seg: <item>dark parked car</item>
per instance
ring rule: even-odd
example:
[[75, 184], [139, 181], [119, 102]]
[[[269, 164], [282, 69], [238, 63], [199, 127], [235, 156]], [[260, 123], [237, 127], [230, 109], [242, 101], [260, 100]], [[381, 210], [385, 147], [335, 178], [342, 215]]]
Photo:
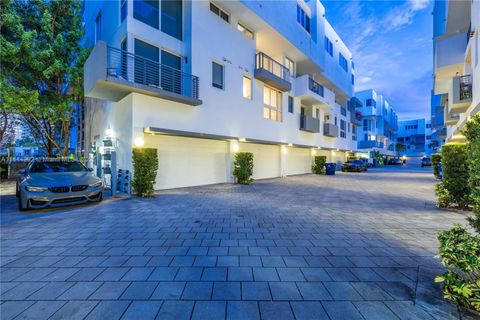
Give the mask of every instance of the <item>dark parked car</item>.
[[16, 191], [20, 210], [41, 208], [59, 206], [67, 204], [77, 204], [95, 201], [101, 201], [103, 197], [103, 184], [101, 179], [97, 177], [79, 161], [68, 159], [52, 159], [44, 158], [42, 159], [35, 159], [30, 162], [25, 169], [20, 170], [17, 180]]
[[399, 158], [390, 158], [388, 161], [388, 165], [402, 165], [403, 163], [403, 161]]
[[421, 167], [431, 167], [432, 165], [431, 161], [429, 157], [423, 157], [421, 161]]
[[344, 163], [343, 162], [342, 169], [341, 167], [342, 172], [358, 172], [367, 171], [367, 166], [364, 161], [360, 160], [354, 160], [352, 161], [348, 161]]

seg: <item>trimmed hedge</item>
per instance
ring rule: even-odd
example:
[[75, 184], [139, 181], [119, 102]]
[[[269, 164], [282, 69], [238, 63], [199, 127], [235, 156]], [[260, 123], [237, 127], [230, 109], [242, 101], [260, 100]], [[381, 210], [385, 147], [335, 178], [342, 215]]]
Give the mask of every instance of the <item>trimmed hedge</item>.
[[[438, 189], [444, 188], [448, 193], [450, 202], [447, 206], [451, 204], [458, 206], [460, 209], [464, 209], [468, 207], [470, 202], [469, 171], [468, 154], [466, 145], [462, 144], [447, 144], [442, 147], [441, 153], [442, 159], [442, 180], [441, 185]], [[437, 197], [441, 196], [437, 191]], [[442, 199], [440, 202], [445, 202]]]
[[253, 181], [252, 176], [253, 176], [254, 158], [253, 153], [247, 152], [239, 152], [235, 154], [234, 165], [233, 175], [236, 179], [236, 182], [240, 184], [249, 184]]
[[133, 148], [132, 151], [133, 171], [133, 175], [132, 186], [134, 194], [141, 197], [152, 197], [154, 193], [154, 186], [158, 168], [158, 157], [156, 148]]
[[473, 206], [474, 216], [467, 218], [472, 227], [480, 234], [480, 114], [475, 114], [466, 124], [466, 126], [463, 132], [467, 140], [468, 155], [469, 163], [469, 182], [471, 194], [471, 199]]
[[326, 156], [321, 156], [315, 156], [314, 159], [312, 166], [312, 173], [317, 174], [324, 174], [325, 172], [325, 166], [327, 158]]
[[439, 176], [439, 165], [441, 162], [441, 154], [432, 154], [430, 158], [431, 158], [432, 165], [433, 169], [434, 176], [438, 178]]

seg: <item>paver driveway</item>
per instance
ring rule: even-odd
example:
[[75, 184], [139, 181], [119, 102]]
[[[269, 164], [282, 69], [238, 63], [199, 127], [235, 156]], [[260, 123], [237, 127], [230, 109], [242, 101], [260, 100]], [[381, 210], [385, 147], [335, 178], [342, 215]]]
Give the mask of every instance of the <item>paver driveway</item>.
[[[433, 258], [437, 249], [436, 231], [450, 227], [457, 222], [464, 223], [464, 217], [458, 213], [436, 210], [433, 204], [433, 178], [429, 172], [370, 171], [362, 174], [338, 174], [334, 176], [301, 176], [255, 182], [252, 186], [218, 185], [160, 192], [154, 199], [111, 200], [100, 205], [58, 210], [47, 214], [29, 213], [27, 219], [5, 221], [1, 230], [1, 318], [104, 319], [130, 318], [135, 319], [276, 319], [449, 319], [458, 317], [456, 308], [442, 300], [439, 287], [432, 283], [440, 264]], [[2, 215], [9, 211], [13, 201], [3, 196]]]

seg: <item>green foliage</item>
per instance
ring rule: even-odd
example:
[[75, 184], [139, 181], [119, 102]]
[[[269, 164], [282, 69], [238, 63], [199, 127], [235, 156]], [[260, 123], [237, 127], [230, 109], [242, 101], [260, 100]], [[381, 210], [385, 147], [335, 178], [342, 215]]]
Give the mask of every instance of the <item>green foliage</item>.
[[349, 156], [347, 159], [347, 161], [351, 161], [358, 160], [358, 157], [353, 156]]
[[431, 161], [433, 169], [434, 175], [435, 177], [439, 177], [439, 169], [438, 167], [441, 162], [442, 156], [441, 158], [441, 154], [432, 154], [430, 158], [431, 158]]
[[154, 193], [154, 186], [158, 168], [158, 157], [156, 148], [133, 148], [132, 152], [133, 170], [133, 174], [132, 187], [134, 192], [137, 196], [144, 197], [152, 197]]
[[451, 198], [451, 203], [457, 205], [460, 209], [464, 209], [468, 207], [470, 202], [469, 171], [468, 152], [465, 144], [447, 144], [442, 147], [441, 153], [442, 161], [442, 183], [444, 187], [448, 192]]
[[56, 151], [65, 156], [67, 155], [70, 139], [70, 130], [73, 126], [74, 106], [83, 101], [83, 65], [90, 50], [81, 45], [84, 34], [82, 19], [82, 4], [79, 0], [45, 1], [38, 0], [22, 1], [3, 0], [0, 7], [1, 14], [0, 57], [1, 64], [0, 83], [0, 112], [19, 115], [22, 121], [27, 125], [36, 141], [51, 155]]
[[406, 148], [405, 144], [399, 143], [398, 142], [395, 146], [395, 149], [397, 153], [403, 152], [407, 149]]
[[384, 167], [385, 155], [381, 154], [380, 151], [376, 150], [375, 150], [371, 152], [371, 156], [375, 161], [376, 159], [376, 166], [379, 167]]
[[318, 155], [320, 156], [315, 156], [313, 161], [312, 168], [312, 173], [317, 174], [324, 174], [325, 172], [325, 165], [327, 158], [328, 157], [324, 156]]
[[443, 274], [435, 279], [436, 282], [443, 282], [444, 297], [454, 301], [474, 310], [480, 311], [480, 236], [474, 236], [467, 232], [461, 225], [457, 224], [450, 230], [442, 232], [437, 236], [440, 243], [439, 251], [442, 263], [447, 267], [447, 271]]
[[242, 184], [249, 184], [254, 180], [252, 179], [253, 173], [253, 169], [254, 165], [253, 158], [253, 153], [247, 152], [239, 152], [235, 154], [234, 165], [233, 175], [236, 179], [236, 182]]
[[448, 191], [443, 184], [444, 183], [439, 183], [435, 185], [436, 204], [438, 208], [446, 208], [450, 206], [452, 202], [451, 196], [450, 195]]
[[467, 218], [470, 224], [480, 235], [480, 114], [476, 114], [467, 122], [463, 133], [467, 140], [469, 167], [469, 182], [471, 193], [471, 199], [473, 206], [474, 216]]
[[253, 153], [249, 152], [237, 152], [235, 155], [235, 159], [233, 163], [233, 175], [236, 179], [237, 183], [244, 184], [248, 184], [252, 183], [253, 179], [252, 180], [253, 172]]

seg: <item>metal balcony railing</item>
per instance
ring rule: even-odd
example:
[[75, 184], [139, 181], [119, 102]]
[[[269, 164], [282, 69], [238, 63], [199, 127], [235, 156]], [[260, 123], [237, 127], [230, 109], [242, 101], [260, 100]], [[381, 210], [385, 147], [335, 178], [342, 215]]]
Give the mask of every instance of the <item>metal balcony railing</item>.
[[320, 123], [319, 119], [306, 115], [300, 115], [300, 130], [316, 133], [320, 133]]
[[463, 100], [472, 99], [472, 75], [465, 75], [460, 77], [460, 100]]
[[290, 81], [290, 73], [287, 67], [278, 62], [264, 53], [260, 52], [256, 54], [256, 69], [263, 69], [286, 81]]
[[320, 84], [311, 78], [309, 76], [309, 90], [321, 96], [322, 97], [324, 97], [324, 87]]
[[107, 47], [107, 75], [119, 78], [132, 83], [144, 85], [195, 99], [199, 98], [199, 78], [190, 74], [185, 73], [169, 66], [161, 64], [159, 62], [142, 57], [117, 48]]
[[382, 148], [384, 147], [384, 143], [383, 142], [379, 142], [375, 140], [370, 140], [366, 141], [364, 140], [358, 142], [358, 147], [359, 149], [374, 148]]

